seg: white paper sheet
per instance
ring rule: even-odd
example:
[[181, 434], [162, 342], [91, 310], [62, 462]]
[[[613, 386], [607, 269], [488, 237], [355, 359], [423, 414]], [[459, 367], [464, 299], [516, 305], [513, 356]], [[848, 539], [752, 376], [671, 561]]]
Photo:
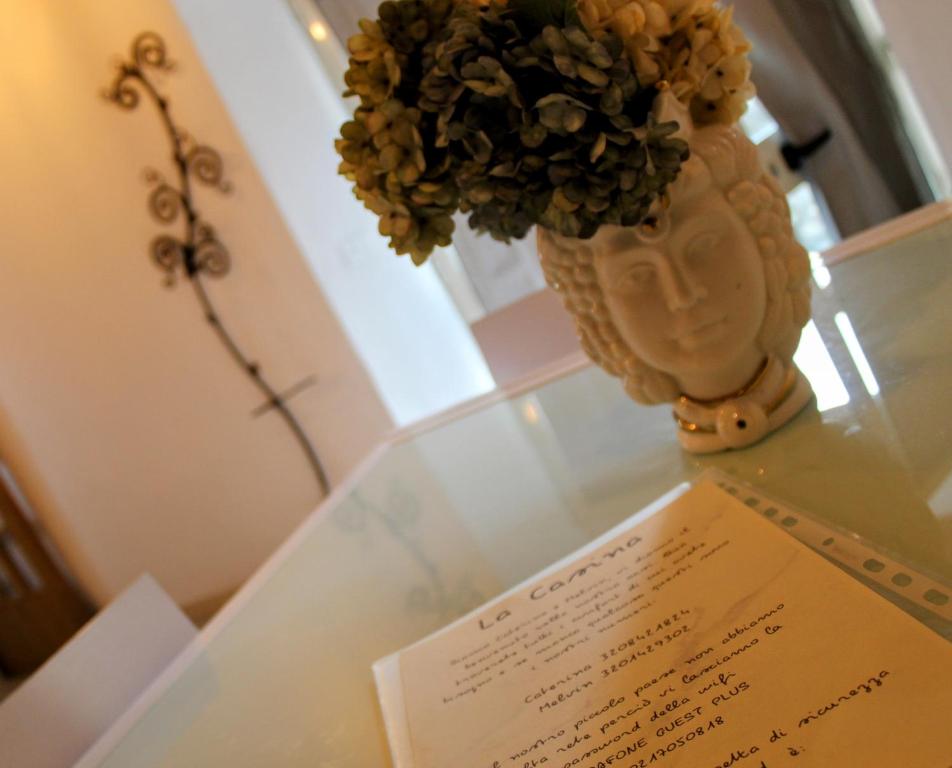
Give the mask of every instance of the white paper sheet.
[[892, 766], [952, 767], [952, 646], [781, 532], [708, 480], [651, 515], [642, 513], [579, 552], [429, 638], [376, 665], [375, 671], [396, 767], [633, 768], [643, 766]]

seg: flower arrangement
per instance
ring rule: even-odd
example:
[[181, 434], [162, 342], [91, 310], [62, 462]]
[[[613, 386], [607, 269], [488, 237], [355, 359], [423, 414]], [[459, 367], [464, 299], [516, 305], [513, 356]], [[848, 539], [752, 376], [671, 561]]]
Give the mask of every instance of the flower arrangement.
[[675, 121], [660, 121], [654, 107], [658, 93], [667, 89], [688, 109], [695, 123], [735, 122], [753, 90], [749, 81], [748, 44], [727, 11], [706, 0], [388, 0], [379, 6], [379, 19], [360, 21], [361, 33], [349, 39], [350, 65], [345, 77], [349, 95], [360, 99], [353, 118], [344, 125], [336, 145], [342, 159], [339, 171], [353, 182], [356, 196], [379, 217], [379, 230], [398, 254], [409, 254], [414, 264], [422, 264], [435, 247], [450, 244], [457, 210], [469, 214], [469, 226], [503, 241], [523, 237], [534, 224], [570, 237], [591, 238], [602, 224], [637, 225], [677, 176], [689, 150]]

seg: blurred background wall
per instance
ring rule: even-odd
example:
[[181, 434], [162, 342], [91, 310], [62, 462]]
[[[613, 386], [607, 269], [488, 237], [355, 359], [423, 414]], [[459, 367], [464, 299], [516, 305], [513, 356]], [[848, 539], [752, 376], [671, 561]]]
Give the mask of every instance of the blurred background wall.
[[285, 425], [272, 413], [252, 417], [262, 399], [207, 326], [187, 282], [167, 290], [149, 255], [149, 241], [163, 229], [147, 212], [143, 169], [148, 166], [172, 177], [168, 141], [150, 103], [128, 113], [100, 98], [117, 55], [126, 56], [133, 37], [145, 29], [161, 33], [178, 68], [162, 79], [175, 119], [191, 133], [221, 151], [233, 191], [228, 197], [199, 186], [195, 201], [233, 255], [232, 273], [206, 285], [234, 334], [279, 389], [313, 375], [317, 382], [290, 401], [335, 481], [343, 477], [394, 423], [250, 158], [172, 3], [167, 0], [6, 0], [0, 35], [0, 230], [0, 451], [83, 587], [99, 603], [109, 600], [142, 572], [150, 571], [181, 605], [198, 606], [234, 589], [320, 501], [314, 477]]
[[902, 69], [928, 123], [947, 167], [952, 167], [952, 101], [949, 97], [949, 77], [952, 73], [952, 54], [950, 50], [949, 31], [952, 27], [952, 4], [946, 0], [916, 0], [912, 2], [902, 2], [895, 0], [866, 0], [873, 3], [882, 23], [882, 32], [886, 43], [891, 49]]

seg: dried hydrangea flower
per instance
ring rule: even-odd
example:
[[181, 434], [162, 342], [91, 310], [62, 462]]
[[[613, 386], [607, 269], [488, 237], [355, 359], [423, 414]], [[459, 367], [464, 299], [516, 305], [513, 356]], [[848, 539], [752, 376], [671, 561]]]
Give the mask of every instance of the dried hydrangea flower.
[[361, 99], [353, 119], [344, 125], [337, 146], [342, 159], [339, 171], [353, 182], [356, 196], [379, 217], [379, 228], [394, 249], [421, 264], [435, 246], [450, 244], [455, 210], [469, 213], [469, 226], [503, 240], [522, 237], [536, 224], [573, 237], [590, 238], [602, 224], [639, 224], [677, 175], [689, 151], [674, 122], [662, 122], [652, 109], [659, 89], [668, 88], [715, 120], [733, 114], [735, 98], [746, 82], [745, 62], [731, 58], [740, 50], [729, 19], [705, 0], [578, 0], [459, 0], [388, 0], [380, 6], [378, 20], [361, 22], [361, 34], [351, 39], [348, 93]]
[[345, 82], [348, 87], [345, 96], [359, 96], [363, 104], [379, 104], [391, 97], [395, 88], [400, 84], [401, 72], [396, 52], [386, 40], [378, 23], [367, 19], [363, 19], [359, 22], [362, 33], [351, 37], [348, 41], [348, 48], [350, 55], [350, 65], [345, 75]]
[[339, 172], [354, 183], [355, 196], [379, 217], [379, 230], [398, 254], [409, 255], [416, 265], [423, 263], [435, 247], [449, 245], [454, 227], [452, 216], [458, 208], [458, 190], [448, 172], [447, 156], [423, 136], [432, 136], [436, 119], [416, 108], [422, 64], [427, 46], [439, 32], [453, 8], [451, 0], [389, 0], [380, 6], [378, 21], [361, 20], [361, 33], [349, 39], [350, 63], [345, 78], [349, 90], [344, 95], [357, 95], [361, 102], [352, 120], [345, 123], [335, 145], [342, 159]]
[[586, 27], [598, 37], [611, 32], [622, 39], [642, 85], [654, 85], [661, 81], [668, 81], [674, 94], [691, 109], [692, 116], [698, 124], [735, 122], [743, 113], [754, 90], [749, 80], [750, 66], [747, 56], [750, 46], [740, 29], [733, 22], [731, 8], [720, 9], [713, 0], [578, 0], [579, 15]]
[[498, 6], [479, 11], [458, 9], [433, 51], [433, 65], [421, 84], [421, 109], [438, 114], [436, 144], [449, 150], [460, 191], [460, 210], [470, 213], [469, 225], [500, 240], [523, 237], [534, 223], [573, 237], [590, 238], [602, 223], [636, 224], [677, 174], [688, 150], [685, 143], [672, 137], [677, 125], [655, 125], [650, 113], [656, 90], [639, 86], [619, 38], [608, 33], [597, 40], [582, 27], [546, 25], [539, 31]]

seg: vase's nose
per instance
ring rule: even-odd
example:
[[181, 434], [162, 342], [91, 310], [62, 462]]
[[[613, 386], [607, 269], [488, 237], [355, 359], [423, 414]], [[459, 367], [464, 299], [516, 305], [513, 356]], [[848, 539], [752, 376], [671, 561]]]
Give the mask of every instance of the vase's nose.
[[688, 310], [707, 297], [708, 293], [706, 287], [685, 266], [679, 254], [669, 254], [665, 258], [660, 260], [659, 273], [659, 280], [665, 303], [671, 313]]

